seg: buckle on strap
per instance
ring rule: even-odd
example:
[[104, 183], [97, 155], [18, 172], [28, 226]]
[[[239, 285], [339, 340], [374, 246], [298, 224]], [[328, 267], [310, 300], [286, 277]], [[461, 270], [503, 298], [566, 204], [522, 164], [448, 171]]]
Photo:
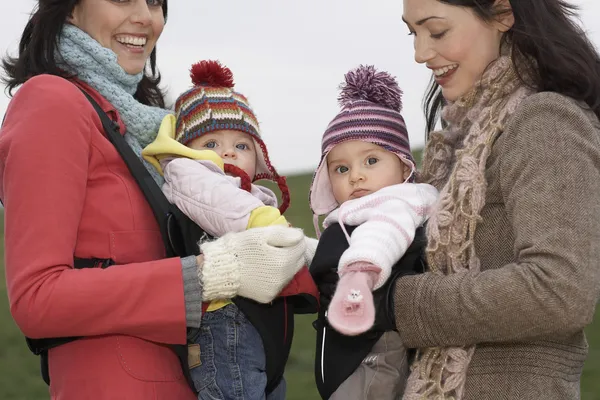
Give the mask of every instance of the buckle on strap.
[[115, 263], [112, 259], [92, 258], [80, 258], [74, 257], [74, 269], [95, 268], [100, 268], [104, 269], [110, 266], [115, 265]]

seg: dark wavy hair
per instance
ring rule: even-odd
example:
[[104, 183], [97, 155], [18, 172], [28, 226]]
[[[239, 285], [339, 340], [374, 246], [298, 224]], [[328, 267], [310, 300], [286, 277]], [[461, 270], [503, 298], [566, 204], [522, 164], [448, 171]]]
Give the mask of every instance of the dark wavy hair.
[[[2, 60], [2, 66], [5, 72], [2, 80], [6, 85], [9, 94], [11, 95], [14, 89], [32, 77], [42, 74], [50, 74], [65, 77], [69, 77], [57, 67], [54, 56], [59, 35], [68, 17], [81, 0], [39, 0], [37, 8], [32, 14], [24, 29], [18, 48], [18, 56], [14, 58], [8, 56]], [[141, 103], [165, 108], [164, 95], [159, 87], [161, 77], [156, 66], [156, 47], [150, 55], [149, 72], [147, 68], [134, 96]], [[163, 14], [166, 21], [167, 15], [167, 0], [164, 0], [162, 6]]]
[[[513, 62], [520, 79], [526, 84], [532, 86], [538, 91], [550, 91], [559, 93], [587, 103], [600, 119], [600, 55], [583, 30], [574, 20], [577, 16], [578, 8], [562, 0], [510, 0], [515, 25], [503, 35], [503, 43], [510, 43]], [[450, 5], [469, 8], [484, 21], [490, 22], [511, 11], [494, 0], [437, 0]], [[427, 134], [432, 131], [439, 120], [444, 100], [439, 86], [432, 78], [423, 102], [426, 121]], [[531, 77], [532, 81], [525, 81], [524, 76]]]

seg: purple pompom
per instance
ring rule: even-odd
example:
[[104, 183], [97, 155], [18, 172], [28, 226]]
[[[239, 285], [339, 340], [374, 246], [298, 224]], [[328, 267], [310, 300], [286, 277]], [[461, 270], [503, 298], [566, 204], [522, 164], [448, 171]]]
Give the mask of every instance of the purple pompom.
[[394, 110], [400, 112], [402, 109], [402, 91], [399, 87], [395, 79], [389, 73], [376, 70], [374, 66], [370, 65], [366, 66], [361, 65], [357, 68], [349, 72], [345, 76], [345, 83], [340, 86], [341, 92], [338, 100], [341, 106], [344, 107], [357, 100], [366, 100]]

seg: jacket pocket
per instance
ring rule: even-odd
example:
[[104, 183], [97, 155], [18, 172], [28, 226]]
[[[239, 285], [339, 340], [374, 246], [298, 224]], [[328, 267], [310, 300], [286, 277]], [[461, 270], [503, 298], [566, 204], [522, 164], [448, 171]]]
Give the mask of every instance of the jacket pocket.
[[123, 369], [131, 376], [141, 381], [164, 382], [173, 381], [184, 379], [183, 374], [179, 360], [175, 353], [166, 345], [160, 344], [129, 336], [115, 336], [118, 359]]
[[143, 230], [136, 230], [132, 231], [116, 231], [110, 233], [110, 249], [111, 259], [117, 264], [124, 264], [151, 261], [160, 259], [165, 257], [165, 250], [161, 235], [159, 231]]
[[[196, 342], [196, 343], [200, 345], [200, 354], [201, 364], [191, 370], [191, 375], [197, 391], [201, 393], [204, 392], [212, 394], [206, 397], [211, 398], [212, 395], [218, 397], [219, 390], [216, 383], [217, 376], [217, 371], [215, 361], [213, 332], [210, 327], [210, 323], [205, 323], [203, 318], [203, 323], [200, 327], [200, 334]], [[222, 324], [226, 324], [224, 320]]]

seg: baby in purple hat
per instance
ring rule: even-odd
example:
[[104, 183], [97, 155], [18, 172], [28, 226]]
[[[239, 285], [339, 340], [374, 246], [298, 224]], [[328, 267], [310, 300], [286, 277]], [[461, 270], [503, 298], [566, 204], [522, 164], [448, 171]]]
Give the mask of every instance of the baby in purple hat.
[[[310, 268], [314, 278], [324, 266], [337, 268], [339, 281], [325, 315], [328, 324], [345, 337], [365, 334], [372, 328], [375, 318], [375, 309], [372, 292], [382, 288], [413, 242], [417, 229], [425, 223], [438, 197], [438, 191], [431, 185], [414, 183], [415, 163], [409, 147], [409, 140], [404, 120], [400, 113], [402, 93], [395, 79], [387, 73], [378, 71], [372, 66], [362, 66], [346, 74], [340, 98], [342, 109], [325, 130], [322, 141], [322, 156], [311, 186], [310, 203], [315, 219], [315, 227], [318, 234], [318, 216], [327, 215], [323, 224], [325, 230]], [[382, 387], [382, 392], [370, 395], [360, 390], [377, 390], [364, 385], [356, 385], [338, 398], [384, 398], [381, 393], [394, 391]], [[342, 243], [336, 243], [327, 231], [340, 229]], [[322, 358], [326, 359], [328, 346], [324, 330], [322, 334]], [[323, 386], [326, 362], [320, 364], [321, 375], [316, 381]], [[343, 251], [332, 267], [332, 255], [342, 245]], [[388, 340], [390, 335], [380, 336], [382, 340]], [[372, 379], [363, 374], [364, 379]]]

